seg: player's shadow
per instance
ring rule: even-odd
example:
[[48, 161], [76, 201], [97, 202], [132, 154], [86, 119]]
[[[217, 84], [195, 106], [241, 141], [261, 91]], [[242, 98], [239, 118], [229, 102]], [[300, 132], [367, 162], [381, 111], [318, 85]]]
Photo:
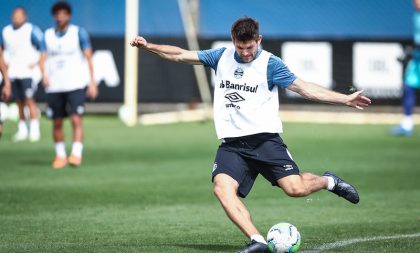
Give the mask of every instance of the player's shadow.
[[185, 248], [203, 251], [210, 251], [221, 252], [236, 252], [240, 246], [239, 247], [236, 245], [216, 244], [177, 244], [174, 246]]
[[22, 159], [18, 161], [18, 164], [22, 166], [42, 166], [46, 165], [46, 163], [45, 159], [37, 159], [32, 158], [28, 159]]

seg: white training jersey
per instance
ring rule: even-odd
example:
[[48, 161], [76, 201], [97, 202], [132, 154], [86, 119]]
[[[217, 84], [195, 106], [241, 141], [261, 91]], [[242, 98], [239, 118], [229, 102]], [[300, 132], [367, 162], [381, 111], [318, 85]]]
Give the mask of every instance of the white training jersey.
[[218, 63], [216, 74], [216, 84], [214, 92], [214, 117], [216, 132], [219, 139], [231, 137], [237, 137], [261, 133], [277, 133], [282, 132], [282, 124], [278, 114], [279, 108], [278, 89], [276, 85], [270, 90], [268, 85], [267, 74], [267, 67], [271, 54], [263, 49], [261, 53], [256, 59], [249, 63], [240, 63], [235, 60], [234, 56], [235, 52], [235, 48], [227, 48], [223, 53]]
[[65, 34], [61, 36], [57, 35], [54, 28], [47, 29], [45, 33], [45, 40], [47, 57], [45, 70], [48, 78], [49, 84], [46, 89], [46, 93], [65, 92], [81, 89], [87, 86], [88, 82], [88, 70], [85, 58], [79, 42], [79, 27], [74, 25], [69, 25]]
[[34, 71], [39, 71], [37, 64], [39, 60], [40, 55], [38, 51], [32, 43], [31, 38], [33, 29], [33, 25], [30, 23], [24, 23], [20, 28], [14, 29], [12, 25], [6, 26], [2, 31], [3, 43], [5, 60], [8, 66], [8, 74], [10, 79], [15, 79], [32, 78], [34, 74]]

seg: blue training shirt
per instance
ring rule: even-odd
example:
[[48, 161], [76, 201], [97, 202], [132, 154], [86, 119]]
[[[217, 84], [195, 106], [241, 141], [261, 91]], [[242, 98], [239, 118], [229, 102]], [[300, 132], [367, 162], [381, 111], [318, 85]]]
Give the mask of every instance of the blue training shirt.
[[31, 42], [34, 47], [41, 52], [45, 52], [46, 50], [46, 45], [43, 36], [43, 34], [40, 28], [34, 25], [31, 33]]
[[[298, 78], [293, 74], [279, 57], [271, 55], [268, 62], [267, 71], [267, 80], [270, 91], [275, 85], [281, 88], [286, 88]], [[216, 49], [211, 49], [198, 51], [197, 54], [200, 61], [204, 66], [212, 68], [216, 73], [218, 63], [222, 55], [226, 48], [218, 48]], [[235, 51], [235, 60], [240, 63], [243, 63], [240, 58]], [[262, 50], [260, 48], [257, 53], [257, 57], [259, 56]]]
[[420, 46], [420, 12], [418, 12], [416, 11], [413, 16], [414, 32], [414, 42], [416, 46]]

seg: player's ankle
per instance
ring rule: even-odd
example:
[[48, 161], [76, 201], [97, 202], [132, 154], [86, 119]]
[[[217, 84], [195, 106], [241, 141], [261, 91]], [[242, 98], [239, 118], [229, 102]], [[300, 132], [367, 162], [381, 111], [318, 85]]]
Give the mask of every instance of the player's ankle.
[[73, 142], [72, 147], [71, 155], [76, 156], [76, 157], [80, 158], [82, 157], [83, 147], [83, 143], [79, 142]]
[[267, 243], [263, 236], [259, 234], [255, 234], [250, 237], [251, 241], [254, 241], [262, 243], [267, 244]]
[[335, 183], [334, 179], [332, 177], [328, 176], [322, 176], [327, 179], [327, 184], [326, 189], [330, 191], [334, 189]]
[[66, 158], [67, 157], [65, 147], [65, 143], [63, 142], [57, 142], [56, 141], [55, 146], [56, 157]]

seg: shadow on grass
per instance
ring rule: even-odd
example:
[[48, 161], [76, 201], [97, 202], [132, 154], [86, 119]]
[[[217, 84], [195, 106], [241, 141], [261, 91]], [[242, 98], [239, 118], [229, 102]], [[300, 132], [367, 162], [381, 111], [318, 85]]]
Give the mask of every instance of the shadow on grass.
[[234, 245], [218, 244], [177, 244], [173, 246], [196, 250], [205, 251], [224, 252], [235, 252], [241, 248], [241, 246]]
[[18, 164], [24, 166], [48, 166], [50, 165], [50, 161], [45, 159], [22, 159], [18, 161]]

